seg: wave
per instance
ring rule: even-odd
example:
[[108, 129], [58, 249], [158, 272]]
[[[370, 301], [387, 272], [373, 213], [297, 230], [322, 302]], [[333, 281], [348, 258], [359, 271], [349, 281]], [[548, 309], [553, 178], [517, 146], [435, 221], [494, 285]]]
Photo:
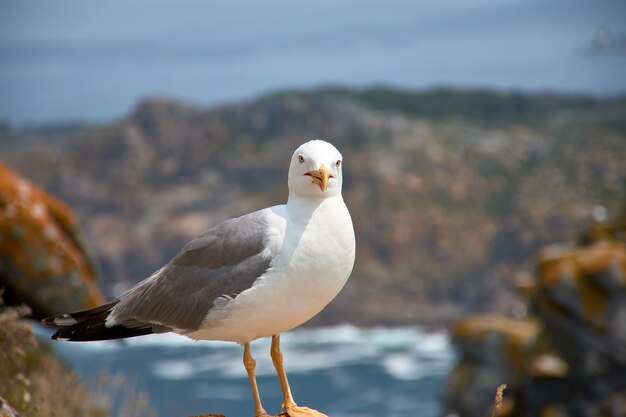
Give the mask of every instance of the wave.
[[[441, 375], [447, 373], [455, 360], [447, 331], [426, 331], [417, 327], [386, 327], [360, 328], [347, 324], [336, 326], [294, 330], [281, 335], [281, 346], [285, 356], [285, 364], [290, 374], [331, 373], [338, 368], [356, 366], [369, 366], [380, 367], [389, 376], [397, 380], [414, 380], [433, 375]], [[224, 378], [246, 378], [245, 370], [241, 363], [241, 349], [236, 343], [215, 341], [194, 341], [179, 335], [170, 333], [133, 338], [123, 341], [111, 341], [80, 343], [53, 343], [54, 348], [63, 356], [97, 354], [102, 351], [123, 354], [125, 349], [140, 350], [148, 352], [159, 351], [151, 356], [151, 370], [155, 377], [166, 380], [184, 380], [208, 373], [216, 374]], [[257, 376], [269, 376], [275, 373], [269, 354], [270, 338], [264, 338], [252, 343], [252, 353], [257, 361]], [[35, 324], [34, 331], [40, 337], [49, 337], [49, 330]]]

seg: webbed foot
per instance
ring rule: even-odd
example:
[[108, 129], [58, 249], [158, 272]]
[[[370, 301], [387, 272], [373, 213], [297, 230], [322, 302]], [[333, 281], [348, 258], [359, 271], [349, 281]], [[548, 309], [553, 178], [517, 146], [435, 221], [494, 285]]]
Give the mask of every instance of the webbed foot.
[[276, 417], [284, 415], [290, 417], [328, 417], [327, 415], [320, 412], [316, 410], [305, 407], [297, 406], [294, 402], [293, 404], [284, 406], [284, 413], [280, 414]]

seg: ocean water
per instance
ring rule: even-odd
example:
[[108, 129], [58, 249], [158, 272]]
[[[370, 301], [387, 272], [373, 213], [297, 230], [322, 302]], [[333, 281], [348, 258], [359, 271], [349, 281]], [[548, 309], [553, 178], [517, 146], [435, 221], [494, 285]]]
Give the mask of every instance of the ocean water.
[[[292, 391], [297, 402], [324, 412], [331, 417], [393, 417], [408, 416], [434, 417], [439, 415], [441, 389], [445, 376], [453, 365], [455, 357], [446, 331], [427, 332], [413, 327], [360, 329], [349, 325], [290, 331], [280, 338]], [[94, 342], [86, 343], [52, 342], [53, 349], [87, 381], [94, 378], [104, 370], [111, 373], [122, 372], [150, 395], [152, 405], [159, 410], [161, 417], [186, 416], [203, 413], [222, 413], [229, 417], [252, 416], [253, 407], [247, 375], [242, 363], [242, 349], [238, 344], [222, 342], [195, 342], [174, 334], [139, 337], [122, 342]], [[257, 377], [264, 406], [271, 413], [279, 412], [282, 399], [280, 388], [269, 354], [269, 339], [262, 339], [252, 343], [252, 353], [257, 361]], [[38, 326], [35, 330], [41, 339], [47, 339], [51, 332]]]

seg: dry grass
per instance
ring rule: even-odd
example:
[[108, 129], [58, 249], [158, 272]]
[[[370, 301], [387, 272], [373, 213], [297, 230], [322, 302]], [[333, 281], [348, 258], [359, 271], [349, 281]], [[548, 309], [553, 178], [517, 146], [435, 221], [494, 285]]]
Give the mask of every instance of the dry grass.
[[151, 407], [147, 395], [138, 391], [135, 385], [122, 375], [103, 372], [95, 380], [91, 391], [97, 393], [92, 396], [77, 376], [56, 358], [46, 346], [39, 344], [33, 333], [29, 322], [22, 318], [30, 313], [27, 307], [12, 308], [4, 307], [0, 298], [0, 395], [12, 404], [18, 412], [30, 417], [108, 417], [115, 401], [121, 405], [115, 417], [152, 417], [157, 415], [156, 411]]
[[492, 417], [497, 417], [499, 414], [503, 401], [503, 391], [506, 389], [507, 385], [505, 384], [501, 384], [496, 390], [496, 394], [494, 400], [494, 407], [492, 415]]

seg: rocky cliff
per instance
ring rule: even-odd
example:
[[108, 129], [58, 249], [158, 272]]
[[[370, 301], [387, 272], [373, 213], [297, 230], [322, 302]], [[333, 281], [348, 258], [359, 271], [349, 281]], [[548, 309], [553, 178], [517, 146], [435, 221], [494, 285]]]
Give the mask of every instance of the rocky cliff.
[[123, 120], [94, 128], [48, 129], [16, 129], [0, 133], [0, 153], [11, 166], [70, 204], [77, 212], [103, 272], [108, 293], [112, 296], [155, 270], [172, 257], [185, 242], [218, 221], [285, 200], [287, 163], [293, 149], [309, 138], [329, 138], [345, 156], [345, 196], [355, 223], [358, 248], [355, 272], [342, 293], [317, 319], [317, 324], [349, 320], [358, 324], [391, 324], [438, 323], [457, 317], [465, 311], [509, 310], [515, 302], [512, 278], [517, 270], [528, 268], [536, 249], [552, 240], [574, 239], [576, 228], [596, 205], [612, 213], [623, 203], [626, 178], [626, 101], [538, 95], [443, 91], [416, 93], [379, 89], [357, 90], [327, 89], [281, 93], [249, 102], [204, 109], [165, 99], [144, 100]]

